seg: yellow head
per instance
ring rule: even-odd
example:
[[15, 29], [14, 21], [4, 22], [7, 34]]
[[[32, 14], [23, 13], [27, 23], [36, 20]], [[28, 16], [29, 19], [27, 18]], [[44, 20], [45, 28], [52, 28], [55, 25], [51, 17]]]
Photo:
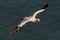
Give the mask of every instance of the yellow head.
[[31, 22], [35, 23], [40, 21], [40, 19], [38, 18], [34, 18]]
[[36, 17], [35, 22], [40, 22], [40, 20], [41, 19], [37, 18]]

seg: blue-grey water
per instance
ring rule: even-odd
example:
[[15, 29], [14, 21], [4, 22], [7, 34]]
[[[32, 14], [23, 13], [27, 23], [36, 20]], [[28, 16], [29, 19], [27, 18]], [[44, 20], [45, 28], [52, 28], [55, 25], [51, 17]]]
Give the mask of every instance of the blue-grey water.
[[[60, 0], [0, 0], [0, 40], [60, 40]], [[20, 31], [16, 33], [16, 35], [10, 38], [8, 38], [8, 37], [10, 33], [20, 22], [22, 18], [26, 16], [31, 15], [37, 10], [41, 8], [46, 4], [48, 3], [49, 5], [48, 9], [44, 12], [40, 14], [37, 15], [37, 18], [40, 18], [42, 20], [38, 23], [28, 23], [24, 26], [23, 27]]]

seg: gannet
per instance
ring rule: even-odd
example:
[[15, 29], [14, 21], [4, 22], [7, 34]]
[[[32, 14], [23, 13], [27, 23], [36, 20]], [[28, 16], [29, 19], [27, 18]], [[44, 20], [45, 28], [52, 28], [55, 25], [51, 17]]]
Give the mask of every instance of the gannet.
[[40, 19], [35, 17], [38, 16], [36, 15], [43, 12], [48, 8], [48, 4], [44, 5], [41, 9], [36, 11], [37, 12], [34, 12], [32, 16], [30, 16], [24, 17], [20, 24], [18, 24], [14, 30], [10, 33], [11, 37], [13, 35], [21, 29], [26, 23], [31, 22], [35, 23], [36, 22], [40, 22]]

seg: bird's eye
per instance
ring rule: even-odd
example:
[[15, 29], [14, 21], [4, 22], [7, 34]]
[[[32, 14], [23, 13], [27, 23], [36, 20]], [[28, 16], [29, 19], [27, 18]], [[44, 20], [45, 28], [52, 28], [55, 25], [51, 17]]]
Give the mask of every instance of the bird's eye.
[[35, 20], [38, 21], [38, 20], [39, 19]]

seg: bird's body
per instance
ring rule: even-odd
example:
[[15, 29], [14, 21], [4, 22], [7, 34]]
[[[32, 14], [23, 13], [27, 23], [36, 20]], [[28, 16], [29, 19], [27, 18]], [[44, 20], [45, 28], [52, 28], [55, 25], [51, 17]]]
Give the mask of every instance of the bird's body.
[[41, 20], [38, 18], [36, 18], [37, 14], [41, 13], [41, 12], [45, 11], [46, 8], [47, 10], [48, 4], [46, 4], [42, 9], [35, 12], [35, 14], [34, 12], [32, 16], [30, 16], [24, 17], [20, 24], [18, 24], [16, 28], [10, 33], [11, 36], [15, 34], [19, 29], [23, 27], [26, 23], [31, 22], [36, 23], [34, 22], [39, 22]]

